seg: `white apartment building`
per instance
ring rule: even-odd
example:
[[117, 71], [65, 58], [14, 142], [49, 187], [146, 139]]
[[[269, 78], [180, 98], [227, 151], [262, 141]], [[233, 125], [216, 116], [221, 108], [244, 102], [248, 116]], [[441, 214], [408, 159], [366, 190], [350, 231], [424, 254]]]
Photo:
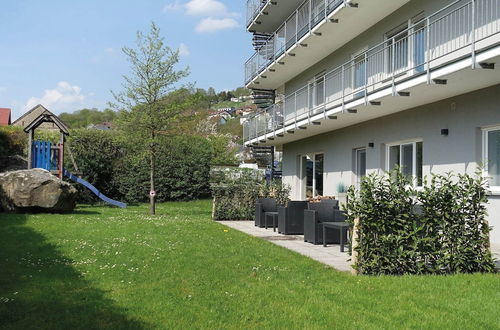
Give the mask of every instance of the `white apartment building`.
[[248, 0], [247, 29], [258, 35], [257, 52], [245, 63], [245, 83], [248, 88], [276, 92], [275, 104], [259, 111], [243, 124], [245, 145], [274, 146], [283, 153], [283, 180], [292, 186], [292, 199], [301, 200], [314, 195], [340, 196], [347, 186], [359, 184], [361, 178], [368, 173], [388, 170], [397, 165], [414, 178], [415, 186], [421, 186], [425, 177], [432, 173], [474, 173], [480, 164], [484, 164], [484, 176], [489, 179], [490, 191], [488, 210], [490, 225], [494, 228], [491, 237], [492, 243], [500, 245], [500, 54], [500, 0]]

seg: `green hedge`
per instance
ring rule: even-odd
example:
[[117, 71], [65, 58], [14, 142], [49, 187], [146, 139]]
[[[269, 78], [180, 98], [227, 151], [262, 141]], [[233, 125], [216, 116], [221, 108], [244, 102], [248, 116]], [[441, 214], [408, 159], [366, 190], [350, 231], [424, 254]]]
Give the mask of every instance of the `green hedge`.
[[[144, 202], [149, 201], [149, 160], [145, 154], [142, 146], [128, 144], [125, 137], [116, 132], [110, 131], [87, 130], [83, 129], [71, 131], [69, 143], [77, 165], [84, 179], [88, 181], [109, 197], [131, 203]], [[209, 175], [212, 162], [215, 156], [214, 149], [209, 139], [196, 136], [165, 136], [158, 146], [156, 176], [157, 201], [161, 202], [173, 200], [189, 200], [210, 197]], [[94, 202], [99, 200], [84, 188], [79, 186], [81, 193], [81, 202]], [[67, 153], [65, 163], [69, 170], [74, 170]]]
[[258, 198], [268, 197], [272, 197], [277, 199], [278, 204], [286, 205], [290, 192], [290, 187], [282, 184], [281, 181], [275, 181], [270, 184], [267, 184], [263, 175], [260, 171], [249, 169], [220, 169], [214, 168], [211, 173], [212, 195], [214, 200], [213, 211], [213, 219], [221, 221], [228, 220], [249, 220], [254, 219], [255, 209], [255, 204]]
[[[83, 178], [95, 186], [105, 195], [111, 198], [120, 199], [123, 197], [120, 193], [119, 187], [114, 179], [116, 168], [120, 159], [124, 157], [126, 150], [120, 142], [119, 135], [112, 131], [107, 131], [79, 129], [72, 130], [67, 142], [66, 151], [70, 148], [79, 171]], [[74, 185], [79, 191], [79, 202], [90, 203], [98, 201], [97, 197], [82, 185], [76, 184]], [[68, 151], [65, 155], [65, 166], [70, 172], [77, 173]]]
[[442, 274], [484, 272], [490, 272], [495, 270], [489, 248], [489, 228], [486, 218], [487, 214], [485, 206], [487, 199], [484, 182], [479, 173], [475, 178], [468, 175], [448, 176], [434, 175], [422, 191], [416, 191], [413, 187], [412, 182], [399, 171], [395, 170], [389, 174], [383, 175], [372, 174], [362, 180], [360, 192], [351, 187], [348, 192], [348, 198], [345, 207], [350, 223], [354, 224], [355, 219], [359, 218], [357, 250], [358, 256], [355, 267], [360, 274], [374, 275], [387, 274], [395, 275], [412, 274]]
[[28, 137], [22, 128], [18, 127], [10, 126], [0, 127], [0, 157], [5, 157], [9, 156], [18, 155], [25, 156], [27, 151], [27, 141]]
[[[211, 162], [214, 156], [210, 142], [205, 138], [194, 136], [175, 136], [173, 137], [166, 137], [158, 147], [156, 174], [157, 201], [161, 202], [171, 200], [189, 200], [210, 197], [209, 177]], [[116, 167], [114, 181], [124, 199], [130, 202], [146, 202], [149, 198], [149, 159], [142, 157], [138, 157], [134, 154], [129, 154], [120, 160]]]

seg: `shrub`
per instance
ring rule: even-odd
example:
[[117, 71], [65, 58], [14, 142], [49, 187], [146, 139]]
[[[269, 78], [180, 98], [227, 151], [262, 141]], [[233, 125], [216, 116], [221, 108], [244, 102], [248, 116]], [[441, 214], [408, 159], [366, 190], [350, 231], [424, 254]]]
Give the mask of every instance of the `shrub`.
[[[170, 200], [188, 200], [207, 197], [211, 194], [209, 180], [210, 166], [213, 156], [213, 151], [210, 144], [205, 138], [193, 136], [172, 136], [164, 137], [158, 147], [156, 175], [157, 202], [162, 202]], [[115, 185], [119, 187], [120, 193], [127, 202], [146, 202], [149, 197], [149, 160], [141, 156], [141, 151], [134, 152], [131, 147], [126, 156], [118, 162], [115, 174]]]
[[25, 156], [27, 153], [27, 145], [28, 137], [22, 128], [13, 126], [9, 126], [5, 127], [0, 127], [0, 157], [4, 157], [18, 155]]
[[348, 220], [351, 224], [359, 217], [357, 248], [358, 258], [355, 267], [360, 274], [378, 275], [383, 274], [399, 275], [406, 274], [445, 274], [461, 272], [488, 272], [494, 269], [489, 248], [489, 229], [486, 219], [486, 189], [480, 175], [473, 177], [466, 175], [455, 177], [451, 175], [443, 176], [433, 175], [430, 184], [418, 193], [413, 187], [410, 180], [403, 175], [398, 169], [386, 175], [372, 174], [363, 179], [359, 192], [352, 187], [348, 190], [348, 198], [345, 206]]
[[[119, 141], [117, 134], [111, 131], [78, 129], [72, 130], [66, 146], [66, 151], [70, 147], [79, 171], [84, 179], [96, 187], [105, 195], [111, 198], [120, 198], [119, 190], [114, 179], [114, 169], [120, 158], [122, 158], [125, 151]], [[81, 185], [75, 184], [80, 193], [79, 202], [83, 202], [88, 203], [100, 200], [87, 189]], [[68, 151], [65, 156], [65, 167], [74, 174], [76, 171]]]
[[287, 203], [290, 190], [288, 186], [282, 184], [281, 181], [275, 181], [267, 185], [263, 175], [260, 171], [249, 169], [214, 169], [211, 173], [211, 181], [212, 195], [214, 200], [213, 211], [213, 220], [249, 220], [254, 218], [255, 210], [255, 204], [258, 198], [269, 197], [276, 198], [278, 203], [284, 205]]

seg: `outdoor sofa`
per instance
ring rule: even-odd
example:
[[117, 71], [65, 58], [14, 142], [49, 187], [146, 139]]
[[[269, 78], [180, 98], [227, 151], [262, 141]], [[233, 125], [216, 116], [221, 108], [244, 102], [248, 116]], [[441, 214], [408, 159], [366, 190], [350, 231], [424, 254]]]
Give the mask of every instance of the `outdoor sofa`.
[[[335, 202], [310, 203], [307, 210], [304, 210], [304, 241], [317, 245], [319, 244], [323, 244], [323, 222], [345, 222], [346, 218], [343, 212], [339, 210], [338, 201]], [[326, 238], [328, 244], [340, 244], [340, 233], [336, 231], [328, 231]]]

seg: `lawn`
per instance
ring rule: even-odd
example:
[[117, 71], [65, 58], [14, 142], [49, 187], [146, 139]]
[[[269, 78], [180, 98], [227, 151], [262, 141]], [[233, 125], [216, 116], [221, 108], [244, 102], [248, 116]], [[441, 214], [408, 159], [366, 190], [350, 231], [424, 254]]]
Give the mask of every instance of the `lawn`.
[[489, 329], [500, 328], [500, 275], [475, 275], [410, 277], [356, 277], [336, 271], [307, 258], [269, 243], [226, 228], [210, 220], [211, 206], [209, 200], [185, 203], [169, 203], [158, 206], [159, 217], [147, 217], [147, 206], [132, 207], [124, 210], [105, 207], [81, 207], [71, 215], [0, 215], [0, 328], [13, 329], [47, 328], [78, 329], [110, 328], [115, 329], [170, 328], [282, 328], [339, 328], [356, 329], [407, 328]]

